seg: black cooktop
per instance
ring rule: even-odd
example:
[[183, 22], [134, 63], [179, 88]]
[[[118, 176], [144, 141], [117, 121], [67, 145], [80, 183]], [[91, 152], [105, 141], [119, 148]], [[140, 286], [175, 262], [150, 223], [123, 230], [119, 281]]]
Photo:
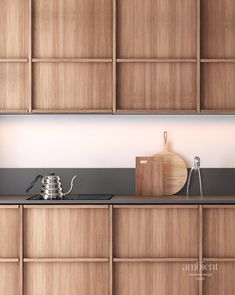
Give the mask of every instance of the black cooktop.
[[[113, 196], [114, 195], [108, 194], [70, 194], [72, 195], [67, 195], [61, 200], [110, 200]], [[30, 197], [25, 200], [42, 200], [46, 201], [39, 195], [35, 195], [35, 196]], [[53, 200], [57, 201], [61, 199], [47, 199], [51, 201]]]

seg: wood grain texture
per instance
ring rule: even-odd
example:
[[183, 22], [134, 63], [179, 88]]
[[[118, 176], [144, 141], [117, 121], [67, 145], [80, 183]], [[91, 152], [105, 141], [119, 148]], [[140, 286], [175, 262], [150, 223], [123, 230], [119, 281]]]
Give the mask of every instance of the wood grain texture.
[[220, 258], [224, 258], [235, 257], [235, 209], [225, 209], [204, 209], [203, 218], [204, 221], [203, 226], [203, 256], [208, 258], [213, 257]]
[[184, 257], [193, 258], [198, 257], [198, 209], [170, 209], [159, 209], [155, 207], [154, 209], [114, 209], [113, 217], [114, 243], [114, 258], [171, 258], [169, 257], [177, 258]]
[[235, 109], [235, 101], [234, 97], [235, 91], [235, 63], [207, 63], [202, 65], [202, 69], [201, 78], [202, 76], [201, 93], [202, 98], [201, 101], [202, 105], [202, 109], [207, 110], [207, 109], [212, 110], [228, 110]]
[[58, 57], [98, 58], [105, 58], [112, 57], [112, 0], [68, 0], [64, 1], [52, 0], [33, 0], [33, 10], [34, 30], [33, 35], [34, 37], [33, 56], [39, 58]]
[[80, 64], [74, 63], [44, 63], [42, 64], [34, 64], [33, 70], [34, 76], [34, 84], [33, 93], [34, 97], [33, 102], [33, 109], [44, 110], [73, 110], [112, 109], [112, 64], [102, 63], [84, 63]]
[[27, 64], [19, 63], [0, 63], [0, 109], [5, 111], [9, 110], [26, 110], [28, 107], [29, 92], [28, 85], [28, 69]]
[[19, 295], [20, 293], [20, 286], [19, 282], [20, 278], [19, 273], [20, 273], [19, 268], [19, 264], [17, 263], [0, 263], [0, 294], [3, 295]]
[[160, 157], [136, 157], [135, 179], [136, 189], [136, 194], [144, 196], [145, 195], [151, 196], [152, 195], [162, 195], [164, 194], [164, 190], [163, 161], [162, 157], [158, 156]]
[[28, 42], [29, 36], [28, 23], [29, 13], [28, 0], [1, 0], [0, 3], [0, 58], [24, 58], [28, 56]]
[[202, 43], [201, 41], [202, 55], [203, 58], [235, 58], [235, 25], [234, 21], [235, 17], [235, 0], [205, 0], [201, 2], [201, 25], [202, 29], [201, 31], [201, 35]]
[[190, 277], [189, 272], [184, 270], [184, 266], [187, 262], [183, 263], [177, 262], [170, 263], [169, 262], [165, 263], [119, 263], [115, 264], [114, 269], [114, 295], [141, 295], [145, 294], [152, 295], [198, 295], [198, 283], [195, 277]]
[[19, 228], [20, 220], [20, 210], [18, 209], [2, 209], [4, 208], [0, 209], [0, 258], [19, 258], [20, 256], [20, 226]]
[[24, 257], [29, 258], [109, 258], [109, 221], [108, 217], [109, 209], [45, 209], [24, 209]]
[[136, 175], [135, 181], [136, 185], [136, 194], [141, 196], [151, 196], [172, 195], [176, 193], [182, 189], [186, 182], [187, 178], [187, 168], [185, 162], [178, 155], [167, 151], [157, 154], [152, 157], [136, 157], [136, 167], [135, 171]]
[[188, 63], [184, 64], [180, 63], [163, 63], [158, 64], [154, 63], [125, 63], [121, 64], [118, 64], [117, 71], [117, 108], [120, 109], [130, 110], [134, 109], [147, 110], [189, 110], [196, 109], [196, 101], [197, 97], [196, 90], [196, 65]]
[[176, 0], [172, 1], [150, 0], [121, 0], [117, 2], [117, 17], [118, 21], [117, 30], [117, 56], [121, 58], [189, 58], [196, 57], [196, 35], [197, 25], [196, 27], [197, 17], [196, 13], [197, 9], [196, 0]]
[[24, 270], [24, 295], [77, 295], [108, 295], [108, 264], [102, 263], [101, 264], [97, 263], [26, 263]]
[[[206, 274], [209, 275], [204, 282], [203, 286], [203, 290], [204, 290], [203, 294], [208, 295], [234, 295], [235, 293], [235, 282], [234, 278], [235, 268], [235, 263], [233, 262], [220, 263], [216, 262], [212, 263], [212, 262], [208, 264], [214, 266], [214, 270], [210, 271], [207, 271]], [[217, 266], [217, 271], [216, 268], [216, 264]]]

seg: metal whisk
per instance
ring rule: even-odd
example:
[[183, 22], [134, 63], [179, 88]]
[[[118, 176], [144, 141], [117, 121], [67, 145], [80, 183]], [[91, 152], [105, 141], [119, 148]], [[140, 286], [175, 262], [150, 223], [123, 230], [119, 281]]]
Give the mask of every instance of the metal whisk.
[[187, 183], [187, 197], [189, 194], [189, 188], [191, 183], [191, 179], [192, 173], [194, 170], [197, 174], [198, 172], [199, 187], [200, 191], [200, 195], [203, 196], [202, 182], [200, 168], [200, 158], [197, 156], [195, 156], [194, 161], [194, 165], [191, 169], [189, 175]]

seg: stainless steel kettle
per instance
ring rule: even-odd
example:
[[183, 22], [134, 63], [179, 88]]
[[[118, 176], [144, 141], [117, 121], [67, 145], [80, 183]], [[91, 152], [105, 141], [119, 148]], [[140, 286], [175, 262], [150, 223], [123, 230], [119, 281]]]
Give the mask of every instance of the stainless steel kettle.
[[62, 185], [61, 183], [61, 179], [59, 176], [55, 176], [54, 173], [52, 173], [48, 176], [37, 175], [36, 177], [31, 183], [30, 187], [27, 188], [26, 192], [29, 192], [33, 187], [36, 182], [40, 179], [41, 179], [42, 185], [40, 194], [40, 198], [47, 200], [58, 199], [62, 199], [72, 191], [75, 178], [78, 176], [76, 175], [74, 176], [71, 181], [71, 185], [69, 190], [65, 193], [63, 193]]

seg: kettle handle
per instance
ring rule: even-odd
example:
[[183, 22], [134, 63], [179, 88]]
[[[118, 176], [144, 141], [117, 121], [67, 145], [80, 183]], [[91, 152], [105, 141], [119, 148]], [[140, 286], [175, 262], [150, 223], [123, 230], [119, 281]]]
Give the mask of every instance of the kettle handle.
[[72, 191], [74, 183], [74, 180], [79, 176], [75, 175], [72, 179], [71, 181], [71, 185], [69, 190], [65, 193], [64, 192], [63, 196], [67, 195]]
[[31, 182], [30, 186], [26, 189], [26, 193], [30, 191], [33, 187], [34, 185], [38, 180], [39, 179], [43, 179], [43, 176], [41, 175], [37, 175], [33, 181]]

